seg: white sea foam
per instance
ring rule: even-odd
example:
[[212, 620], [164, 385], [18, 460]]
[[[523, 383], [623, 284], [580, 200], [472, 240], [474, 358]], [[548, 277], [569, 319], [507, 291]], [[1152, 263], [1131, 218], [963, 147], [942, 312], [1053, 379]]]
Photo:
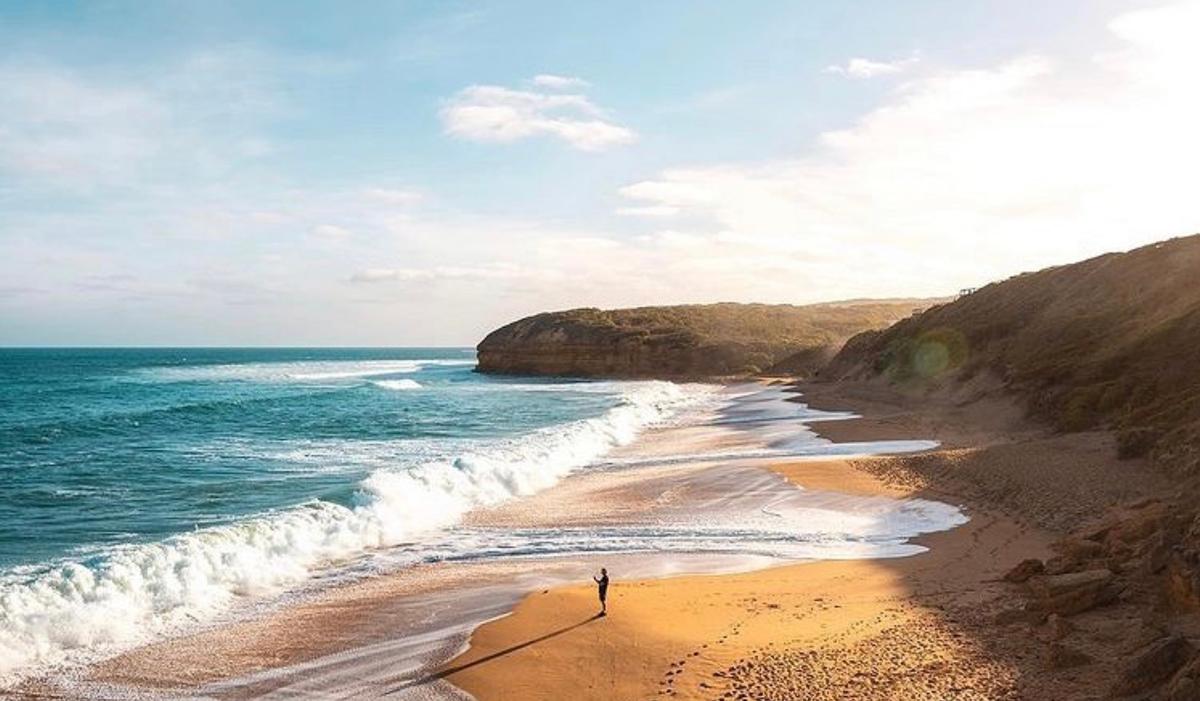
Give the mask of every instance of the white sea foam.
[[405, 360], [309, 361], [244, 363], [144, 368], [133, 373], [132, 378], [142, 381], [161, 382], [222, 381], [235, 380], [257, 382], [305, 382], [375, 377], [418, 372], [425, 368], [441, 366], [460, 366], [475, 365], [475, 360], [433, 359]]
[[[602, 416], [547, 428], [480, 450], [402, 470], [378, 469], [360, 483], [354, 504], [348, 507], [318, 500], [293, 508], [172, 537], [161, 542], [113, 549], [91, 561], [65, 562], [37, 573], [9, 572], [0, 582], [0, 685], [37, 666], [111, 652], [146, 640], [190, 622], [211, 617], [243, 597], [272, 592], [304, 580], [314, 568], [359, 555], [365, 551], [409, 541], [415, 535], [456, 523], [467, 510], [547, 488], [573, 470], [591, 462], [612, 448], [630, 442], [639, 431], [707, 398], [714, 388], [642, 381], [625, 385], [621, 403]], [[361, 372], [350, 368], [320, 372]]]
[[401, 379], [397, 380], [380, 380], [372, 382], [372, 384], [383, 389], [398, 391], [421, 389], [422, 385], [415, 380], [407, 379]]

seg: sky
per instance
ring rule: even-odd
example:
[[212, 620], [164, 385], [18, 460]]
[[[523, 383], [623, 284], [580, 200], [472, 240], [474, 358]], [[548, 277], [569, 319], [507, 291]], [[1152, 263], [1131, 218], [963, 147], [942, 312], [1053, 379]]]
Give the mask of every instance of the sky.
[[732, 3], [715, 1], [606, 2], [88, 2], [0, 0], [0, 345], [472, 345], [495, 326], [543, 310], [724, 301], [798, 303], [865, 297], [942, 296], [1035, 269], [1200, 231], [1195, 165], [1200, 162], [1200, 2], [1069, 0], [1046, 2], [915, 0]]

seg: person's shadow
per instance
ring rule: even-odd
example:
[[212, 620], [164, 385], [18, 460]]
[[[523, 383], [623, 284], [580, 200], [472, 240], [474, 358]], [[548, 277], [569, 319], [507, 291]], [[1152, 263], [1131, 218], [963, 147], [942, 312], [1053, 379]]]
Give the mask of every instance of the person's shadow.
[[444, 669], [403, 682], [398, 686], [386, 691], [383, 695], [389, 695], [405, 689], [430, 683], [510, 654], [569, 632], [601, 618], [603, 616], [598, 613], [580, 622], [564, 627], [493, 653], [467, 663]]

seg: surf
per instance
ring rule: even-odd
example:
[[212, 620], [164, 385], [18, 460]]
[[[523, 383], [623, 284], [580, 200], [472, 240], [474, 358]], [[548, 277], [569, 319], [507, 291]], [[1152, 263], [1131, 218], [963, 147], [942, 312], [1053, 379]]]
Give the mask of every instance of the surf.
[[[7, 679], [49, 664], [87, 661], [213, 618], [239, 602], [276, 593], [307, 580], [311, 575], [374, 550], [392, 547], [458, 522], [469, 510], [537, 492], [635, 438], [639, 432], [709, 398], [714, 388], [702, 385], [683, 386], [664, 382], [626, 383], [614, 406], [598, 416], [557, 424], [405, 468], [378, 467], [357, 483], [348, 505], [318, 499], [151, 542], [110, 548], [83, 559], [64, 558], [55, 562], [9, 570], [0, 577], [0, 678]], [[198, 377], [290, 381], [296, 368], [181, 368], [158, 376], [168, 382]], [[365, 373], [395, 373], [399, 364], [362, 368], [319, 368], [319, 374], [363, 378]]]

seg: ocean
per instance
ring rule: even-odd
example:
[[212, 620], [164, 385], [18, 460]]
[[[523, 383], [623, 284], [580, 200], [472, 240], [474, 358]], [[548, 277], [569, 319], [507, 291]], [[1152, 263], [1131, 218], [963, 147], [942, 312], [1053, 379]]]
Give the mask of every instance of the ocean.
[[580, 382], [495, 378], [475, 373], [472, 349], [0, 349], [0, 675], [70, 653], [136, 641], [221, 611], [237, 598], [293, 585], [328, 563], [354, 560], [375, 549], [394, 547], [456, 521], [467, 510], [545, 488], [645, 428], [705, 399], [712, 388], [655, 382]]
[[[779, 389], [645, 381], [574, 381], [480, 375], [471, 348], [406, 348], [402, 349], [3, 349], [0, 361], [0, 687], [35, 671], [68, 668], [219, 619], [249, 602], [269, 600], [318, 582], [327, 585], [420, 564], [607, 553], [758, 558], [762, 561], [901, 556], [922, 550], [907, 539], [966, 521], [957, 508], [936, 502], [811, 493], [752, 466], [671, 473], [688, 463], [926, 449], [928, 441], [831, 445], [804, 423], [847, 417], [810, 410]], [[686, 501], [664, 500], [617, 523], [578, 526], [484, 527], [462, 519], [468, 512], [547, 489], [575, 471], [602, 475], [638, 469], [667, 471], [656, 483], [662, 495], [688, 493]], [[729, 452], [630, 454], [621, 450], [647, 429], [671, 425], [736, 437]]]

